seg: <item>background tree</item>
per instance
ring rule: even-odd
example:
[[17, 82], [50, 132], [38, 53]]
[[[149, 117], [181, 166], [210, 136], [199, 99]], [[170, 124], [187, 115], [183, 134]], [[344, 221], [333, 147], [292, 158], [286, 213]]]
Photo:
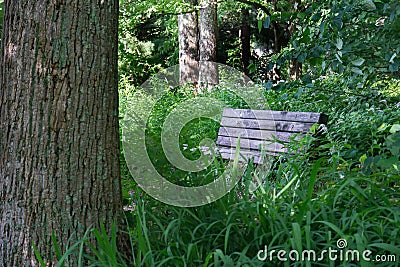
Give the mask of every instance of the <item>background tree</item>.
[[4, 4], [4, 0], [0, 0], [0, 37], [1, 35], [2, 29], [3, 13]]
[[54, 265], [55, 253], [52, 243], [52, 232], [56, 236], [62, 251], [71, 242], [82, 237], [87, 229], [92, 227], [99, 228], [101, 223], [109, 227], [113, 221], [121, 219], [122, 212], [119, 161], [117, 61], [118, 0], [95, 1], [89, 0], [64, 2], [56, 1], [49, 2], [26, 0], [23, 5], [18, 1], [9, 0], [5, 2], [0, 73], [1, 94], [0, 99], [1, 118], [0, 155], [0, 217], [0, 266], [33, 266], [36, 261], [32, 245], [36, 246], [49, 265]]
[[[182, 13], [187, 11], [188, 7], [184, 7], [174, 2], [162, 3], [162, 1], [146, 1], [120, 0], [119, 39], [119, 49], [118, 54], [120, 79], [123, 83], [138, 86], [145, 82], [149, 77], [163, 68], [174, 65], [179, 64], [179, 53], [177, 19], [177, 13]], [[166, 4], [174, 4], [171, 8]]]
[[198, 14], [195, 8], [197, 4], [197, 0], [190, 0], [191, 5], [194, 6], [192, 10], [183, 14], [178, 15], [178, 27], [179, 49], [180, 83], [184, 84], [188, 83], [197, 84], [198, 80], [198, 72], [199, 50], [199, 39], [198, 35], [199, 30], [198, 23]]
[[215, 62], [217, 59], [217, 34], [218, 30], [217, 19], [217, 5], [216, 0], [200, 0], [199, 23], [199, 57], [200, 61], [199, 70], [199, 80], [200, 86], [210, 86], [214, 85], [218, 83], [218, 67], [214, 64], [207, 64], [210, 62]]
[[251, 56], [251, 42], [250, 21], [250, 13], [248, 8], [242, 8], [241, 13], [241, 27], [240, 31], [241, 47], [241, 54], [242, 68], [244, 72], [244, 74], [249, 75], [249, 71], [248, 69], [250, 64]]

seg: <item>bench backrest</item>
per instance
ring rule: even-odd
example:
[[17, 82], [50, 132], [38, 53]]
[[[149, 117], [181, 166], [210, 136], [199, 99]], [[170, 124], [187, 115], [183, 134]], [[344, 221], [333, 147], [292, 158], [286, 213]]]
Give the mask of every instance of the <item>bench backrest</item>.
[[[286, 152], [286, 148], [282, 142], [286, 143], [290, 141], [290, 137], [296, 133], [298, 138], [303, 134], [307, 133], [315, 123], [322, 124], [327, 124], [328, 116], [322, 113], [308, 112], [294, 112], [263, 110], [254, 110], [225, 108], [223, 114], [216, 144], [219, 152], [224, 159], [233, 159], [235, 154], [238, 138], [240, 135], [240, 152], [246, 159], [253, 158], [256, 164], [262, 163], [262, 154], [261, 149], [265, 154], [277, 155], [281, 152]], [[276, 142], [277, 139], [281, 142]]]

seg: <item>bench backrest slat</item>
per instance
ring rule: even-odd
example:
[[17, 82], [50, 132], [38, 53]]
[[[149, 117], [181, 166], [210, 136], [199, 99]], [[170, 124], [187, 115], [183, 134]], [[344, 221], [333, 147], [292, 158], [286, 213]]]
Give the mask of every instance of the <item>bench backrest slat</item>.
[[221, 122], [221, 126], [226, 127], [244, 128], [249, 129], [253, 129], [270, 130], [274, 131], [295, 132], [308, 132], [310, 128], [314, 123], [310, 122], [298, 122], [282, 121], [270, 120], [260, 119], [226, 118], [222, 118]]
[[229, 159], [233, 159], [239, 136], [240, 136], [240, 152], [246, 158], [253, 157], [255, 163], [260, 163], [261, 159], [261, 149], [269, 154], [276, 155], [281, 152], [286, 153], [287, 151], [285, 147], [281, 142], [289, 142], [292, 135], [296, 135], [297, 139], [310, 131], [311, 126], [316, 123], [321, 124], [326, 124], [328, 118], [326, 114], [311, 112], [294, 112], [263, 110], [255, 110], [224, 108], [220, 129], [218, 135], [217, 143], [218, 149], [223, 158]]
[[255, 118], [260, 119], [280, 121], [279, 120], [285, 121], [300, 122], [327, 123], [328, 116], [322, 113], [310, 112], [291, 112], [285, 111], [263, 110], [236, 109], [230, 108], [225, 108], [223, 112], [223, 117], [230, 117], [237, 118], [237, 117], [249, 119]]
[[[240, 136], [242, 137], [246, 137], [250, 139], [269, 140], [273, 140], [275, 136], [277, 140], [279, 140], [285, 142], [289, 142], [290, 138], [294, 133], [288, 132], [279, 132], [271, 130], [248, 129], [243, 128], [221, 127], [218, 134], [219, 136], [232, 137], [236, 137]], [[300, 133], [296, 135], [297, 139], [304, 135]]]
[[[283, 144], [274, 142], [271, 140], [270, 142], [262, 140], [256, 140], [244, 138], [241, 137], [240, 142], [240, 147], [245, 149], [256, 150], [260, 150], [262, 146], [262, 148], [267, 151], [283, 152], [287, 152]], [[217, 141], [217, 145], [229, 147], [233, 146], [234, 147], [238, 146], [237, 145], [238, 139], [237, 137], [219, 137]]]

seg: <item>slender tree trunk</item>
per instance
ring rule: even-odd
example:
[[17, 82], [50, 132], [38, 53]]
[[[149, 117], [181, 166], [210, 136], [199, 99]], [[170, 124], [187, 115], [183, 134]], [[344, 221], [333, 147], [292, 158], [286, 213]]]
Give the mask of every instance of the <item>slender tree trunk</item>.
[[[178, 25], [179, 47], [179, 54], [180, 76], [180, 80], [181, 86], [188, 83], [192, 84], [197, 85], [198, 81], [198, 63], [199, 59], [198, 26], [198, 20], [197, 11], [192, 12], [178, 15]], [[197, 0], [190, 0], [190, 2], [194, 7], [197, 3]]]
[[[282, 46], [281, 41], [281, 36], [284, 34], [281, 34], [283, 30], [279, 25], [278, 23], [274, 22], [271, 23], [271, 24], [273, 28], [274, 36], [274, 54], [278, 54], [280, 51]], [[268, 75], [268, 79], [271, 80], [280, 80], [281, 78], [281, 72], [277, 65], [278, 64], [274, 64], [273, 68], [269, 71]]]
[[[302, 74], [302, 63], [297, 60], [297, 58], [293, 58], [289, 68], [289, 75], [292, 80], [296, 80], [299, 79]], [[291, 0], [293, 8], [297, 3], [297, 8], [292, 10], [293, 12], [300, 11], [301, 3], [301, 1], [299, 0]], [[293, 35], [296, 28], [294, 23], [290, 22], [290, 24], [288, 28], [289, 36], [290, 39]]]
[[218, 70], [217, 65], [212, 63], [216, 61], [217, 55], [217, 33], [218, 29], [217, 22], [217, 5], [216, 0], [201, 0], [200, 3], [199, 30], [199, 56], [200, 60], [199, 69], [199, 86], [208, 88], [218, 83]]
[[290, 76], [291, 80], [296, 80], [300, 78], [302, 74], [302, 63], [300, 62], [295, 58], [291, 60], [290, 67]]
[[[275, 21], [272, 21], [271, 24], [273, 30], [274, 36], [274, 43], [273, 41], [274, 49], [274, 54], [276, 54], [280, 52], [282, 47], [282, 43], [283, 31], [282, 27]], [[272, 69], [268, 75], [268, 79], [271, 80], [280, 80], [281, 78], [281, 72], [277, 65], [275, 64]], [[277, 5], [278, 0], [274, 0], [272, 3], [274, 10], [278, 10]]]
[[248, 69], [250, 62], [251, 55], [250, 38], [250, 23], [249, 25], [250, 18], [249, 9], [245, 8], [242, 8], [241, 19], [241, 28], [240, 32], [241, 48], [241, 58], [243, 71], [245, 75], [249, 75], [249, 69]]
[[[51, 238], [52, 232], [58, 239], [58, 244], [63, 251], [68, 244], [68, 238], [72, 236], [71, 242], [82, 237], [87, 229], [93, 227], [99, 228], [101, 222], [109, 227], [114, 220], [122, 218], [122, 203], [119, 166], [117, 63], [118, 0], [96, 1], [92, 0], [68, 1], [6, 0], [0, 69], [0, 83], [1, 87], [0, 104], [1, 113], [0, 158], [0, 266], [38, 266], [32, 247], [33, 243], [50, 266], [55, 264], [55, 253]], [[72, 260], [68, 266], [77, 264]]]

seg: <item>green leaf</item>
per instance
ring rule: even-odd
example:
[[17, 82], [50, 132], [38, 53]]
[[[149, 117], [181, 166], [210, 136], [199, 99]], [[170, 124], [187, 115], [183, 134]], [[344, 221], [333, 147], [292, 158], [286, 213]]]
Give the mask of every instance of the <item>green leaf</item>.
[[335, 56], [340, 63], [344, 63], [343, 62], [340, 57], [340, 54], [336, 53]]
[[302, 251], [302, 243], [301, 232], [301, 228], [299, 224], [297, 223], [292, 223], [293, 232], [293, 236], [295, 248], [298, 251]]
[[367, 158], [367, 156], [368, 155], [364, 154], [359, 158], [359, 162], [362, 164], [364, 164], [364, 162]]
[[304, 87], [300, 87], [297, 92], [295, 96], [296, 99], [298, 99], [301, 95], [302, 94], [304, 89], [302, 88]]
[[321, 162], [323, 161], [323, 158], [319, 158], [314, 164], [312, 169], [309, 183], [308, 188], [308, 193], [307, 200], [310, 201], [312, 197], [314, 190], [315, 183], [317, 179], [317, 177]]
[[351, 63], [355, 66], [361, 66], [365, 61], [366, 60], [362, 58], [358, 58], [358, 59], [352, 61]]
[[270, 90], [273, 86], [273, 84], [269, 79], [267, 83], [264, 84], [266, 85], [264, 85], [267, 90]]
[[282, 20], [286, 20], [290, 19], [293, 13], [291, 12], [290, 12], [285, 11], [281, 12], [281, 18]]
[[341, 29], [343, 26], [343, 22], [341, 18], [339, 17], [337, 17], [332, 20], [332, 25], [339, 29]]
[[302, 63], [304, 62], [307, 56], [307, 54], [305, 53], [301, 53], [297, 58], [298, 61]]
[[46, 264], [41, 256], [39, 251], [37, 247], [33, 244], [32, 244], [35, 256], [36, 256], [36, 258], [38, 261], [41, 267], [46, 267]]
[[364, 3], [367, 8], [371, 10], [375, 10], [376, 8], [376, 6], [372, 0], [364, 0]]
[[341, 50], [343, 46], [343, 40], [339, 38], [338, 37], [336, 45], [339, 50]]
[[395, 132], [388, 136], [385, 141], [386, 145], [394, 156], [399, 156], [400, 154], [400, 132]]
[[389, 61], [389, 63], [394, 63], [394, 59], [395, 59], [397, 55], [395, 52], [391, 57]]
[[389, 131], [390, 133], [394, 133], [400, 131], [400, 124], [396, 124], [392, 125], [391, 129]]
[[395, 246], [395, 245], [384, 243], [373, 243], [368, 246], [373, 247], [375, 247], [383, 249], [390, 252], [391, 253], [395, 254], [400, 255], [400, 248]]
[[224, 250], [226, 254], [227, 252], [228, 245], [229, 243], [230, 231], [233, 225], [234, 224], [229, 224], [226, 229], [224, 244]]
[[356, 67], [352, 67], [351, 70], [353, 72], [360, 75], [364, 75], [363, 74], [362, 70]]
[[255, 73], [257, 71], [257, 67], [254, 63], [250, 63], [248, 67], [249, 72], [251, 73]]
[[382, 132], [386, 130], [389, 125], [385, 123], [383, 123], [377, 130], [378, 132]]
[[319, 27], [320, 36], [321, 38], [325, 30], [325, 22], [324, 21], [322, 22], [321, 23]]
[[263, 27], [265, 28], [269, 28], [270, 26], [270, 22], [271, 20], [269, 16], [263, 21]]
[[336, 232], [339, 236], [344, 237], [345, 237], [345, 235], [341, 229], [340, 229], [334, 224], [330, 222], [326, 221], [316, 221], [316, 223], [319, 223], [324, 224], [329, 227]]
[[303, 12], [299, 12], [298, 14], [297, 12], [297, 17], [301, 19], [304, 19], [306, 16], [307, 15]]
[[398, 71], [399, 69], [399, 65], [395, 63], [394, 64], [390, 64], [389, 67], [389, 71], [394, 72]]
[[380, 159], [377, 163], [377, 166], [384, 169], [388, 169], [395, 168], [395, 166], [399, 166], [400, 164], [400, 162], [397, 157], [391, 157], [389, 158], [384, 158]]
[[61, 250], [58, 244], [58, 241], [54, 231], [53, 229], [52, 234], [52, 240], [56, 255], [57, 259], [60, 260], [62, 256]]
[[263, 21], [262, 20], [258, 20], [258, 28], [259, 32], [261, 32], [263, 24]]

